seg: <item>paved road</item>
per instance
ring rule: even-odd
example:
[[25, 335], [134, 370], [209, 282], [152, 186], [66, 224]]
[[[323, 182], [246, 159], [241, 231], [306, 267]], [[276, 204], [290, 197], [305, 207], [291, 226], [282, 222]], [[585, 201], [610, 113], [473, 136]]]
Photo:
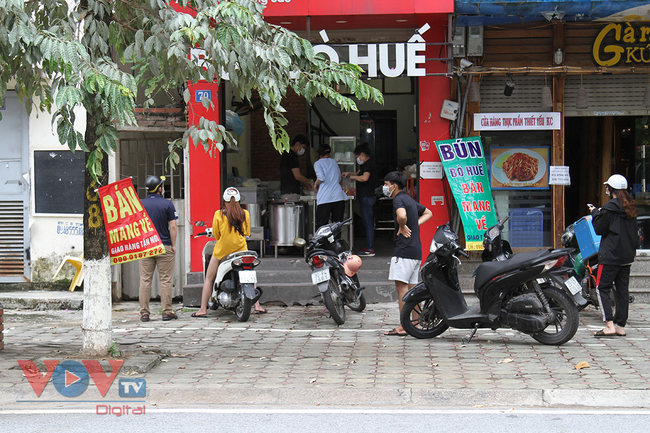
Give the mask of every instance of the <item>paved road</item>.
[[310, 409], [287, 410], [280, 408], [268, 408], [261, 410], [205, 410], [169, 411], [153, 409], [143, 416], [101, 416], [91, 413], [20, 413], [0, 414], [0, 430], [15, 433], [42, 432], [45, 427], [48, 432], [131, 431], [164, 431], [170, 428], [177, 432], [192, 431], [207, 431], [251, 433], [262, 431], [272, 433], [305, 432], [333, 432], [377, 433], [384, 432], [433, 431], [440, 433], [511, 432], [516, 433], [579, 432], [622, 431], [632, 433], [645, 433], [650, 419], [650, 410], [584, 411], [551, 409], [530, 411], [520, 410], [396, 410], [370, 409], [348, 410]]
[[[527, 335], [508, 330], [480, 330], [470, 345], [463, 344], [464, 330], [452, 330], [435, 339], [427, 340], [382, 335], [398, 323], [397, 304], [371, 304], [364, 313], [349, 312], [344, 326], [337, 327], [322, 307], [268, 307], [269, 314], [254, 316], [246, 323], [235, 322], [232, 314], [222, 311], [212, 312], [209, 319], [190, 318], [190, 311], [180, 311], [180, 320], [162, 323], [154, 305], [152, 322], [139, 323], [137, 302], [126, 302], [114, 305], [114, 339], [127, 356], [147, 350], [167, 350], [171, 355], [147, 374], [132, 376], [146, 379], [147, 393], [146, 404], [156, 407], [209, 406], [229, 404], [290, 405], [333, 405], [431, 407], [464, 405], [482, 407], [540, 406], [551, 405], [650, 407], [650, 304], [632, 304], [627, 338], [595, 339], [591, 333], [602, 326], [599, 311], [589, 309], [581, 313], [580, 329], [573, 340], [561, 347], [540, 345]], [[16, 363], [20, 359], [62, 359], [81, 348], [81, 311], [59, 311], [41, 312], [5, 310], [5, 347], [0, 356], [0, 408], [30, 409], [36, 400], [39, 407], [90, 407], [82, 401], [103, 400], [91, 381], [89, 389], [75, 400], [63, 397], [49, 384], [38, 399]], [[105, 398], [119, 402], [117, 386], [112, 386]], [[575, 365], [584, 360], [591, 366], [577, 371]]]

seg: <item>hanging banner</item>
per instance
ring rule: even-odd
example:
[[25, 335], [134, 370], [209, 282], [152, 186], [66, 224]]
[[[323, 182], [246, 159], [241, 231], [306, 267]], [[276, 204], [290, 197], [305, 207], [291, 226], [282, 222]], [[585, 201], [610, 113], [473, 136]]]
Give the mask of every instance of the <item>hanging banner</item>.
[[527, 112], [525, 113], [474, 113], [474, 130], [479, 131], [498, 131], [521, 130], [561, 130], [561, 112]]
[[464, 228], [467, 250], [483, 250], [482, 242], [486, 229], [497, 223], [488, 176], [483, 148], [480, 137], [476, 136], [435, 142], [452, 192], [458, 206]]
[[165, 253], [165, 249], [153, 224], [136, 193], [130, 177], [99, 188], [98, 192], [102, 203], [102, 209], [109, 246], [111, 262], [112, 265], [136, 260]]

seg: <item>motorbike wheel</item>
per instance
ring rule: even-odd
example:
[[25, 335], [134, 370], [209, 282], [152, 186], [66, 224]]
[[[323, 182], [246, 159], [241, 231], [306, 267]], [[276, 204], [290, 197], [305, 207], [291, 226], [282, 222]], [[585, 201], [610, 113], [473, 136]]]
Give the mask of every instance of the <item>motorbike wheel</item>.
[[333, 320], [339, 325], [345, 324], [345, 312], [343, 298], [338, 286], [334, 280], [330, 279], [328, 284], [328, 288], [325, 292], [321, 293], [323, 301]]
[[350, 309], [357, 312], [361, 312], [365, 310], [367, 304], [366, 301], [365, 295], [366, 294], [362, 293], [355, 302], [351, 302], [347, 304]]
[[240, 285], [238, 293], [240, 298], [238, 305], [235, 309], [235, 313], [237, 320], [241, 322], [245, 322], [249, 319], [251, 312], [252, 304], [252, 300], [246, 297], [244, 293], [243, 289]]
[[[400, 322], [405, 331], [410, 335], [416, 338], [423, 339], [434, 338], [446, 331], [449, 327], [440, 314], [435, 305], [432, 299], [426, 299], [422, 301], [409, 301], [405, 303], [400, 314]], [[415, 314], [418, 318], [412, 318]]]
[[548, 287], [541, 290], [547, 299], [550, 307], [557, 319], [557, 321], [548, 325], [546, 329], [538, 333], [531, 335], [534, 339], [541, 343], [549, 345], [561, 345], [569, 341], [575, 334], [578, 328], [579, 322], [579, 318], [578, 311], [572, 299], [565, 293], [555, 288]]

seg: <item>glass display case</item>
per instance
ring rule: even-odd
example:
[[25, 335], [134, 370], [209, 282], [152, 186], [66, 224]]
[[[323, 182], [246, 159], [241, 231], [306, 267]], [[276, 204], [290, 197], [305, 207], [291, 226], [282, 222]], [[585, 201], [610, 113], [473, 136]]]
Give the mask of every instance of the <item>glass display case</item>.
[[[346, 172], [357, 172], [358, 170], [354, 153], [357, 140], [355, 136], [332, 136], [329, 143], [332, 152], [331, 156], [337, 162], [341, 173]], [[348, 204], [345, 218], [353, 216], [353, 199], [356, 193], [356, 182], [352, 181], [348, 178], [342, 178], [341, 183], [342, 188], [348, 197]], [[353, 224], [348, 225], [349, 231], [343, 233], [343, 238], [349, 243], [351, 250], [353, 247], [354, 231]]]
[[[356, 157], [354, 154], [354, 150], [356, 147], [356, 137], [352, 136], [336, 136], [334, 137], [330, 137], [330, 147], [332, 150], [332, 158], [334, 158], [338, 164], [341, 172], [357, 172]], [[356, 193], [356, 183], [346, 178], [342, 180], [341, 185], [345, 193], [350, 197], [354, 197]]]

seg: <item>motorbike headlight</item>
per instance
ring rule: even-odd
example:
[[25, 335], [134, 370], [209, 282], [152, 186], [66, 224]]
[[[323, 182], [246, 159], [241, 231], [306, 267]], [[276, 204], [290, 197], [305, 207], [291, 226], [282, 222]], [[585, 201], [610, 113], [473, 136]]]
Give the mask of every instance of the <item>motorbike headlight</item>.
[[443, 245], [438, 243], [434, 240], [432, 240], [430, 247], [430, 253], [434, 253]]
[[489, 239], [494, 239], [499, 235], [500, 231], [498, 225], [493, 227], [488, 231], [487, 235]]
[[332, 231], [330, 226], [328, 225], [327, 225], [320, 227], [316, 232], [316, 236], [323, 237], [329, 236], [332, 235]]

